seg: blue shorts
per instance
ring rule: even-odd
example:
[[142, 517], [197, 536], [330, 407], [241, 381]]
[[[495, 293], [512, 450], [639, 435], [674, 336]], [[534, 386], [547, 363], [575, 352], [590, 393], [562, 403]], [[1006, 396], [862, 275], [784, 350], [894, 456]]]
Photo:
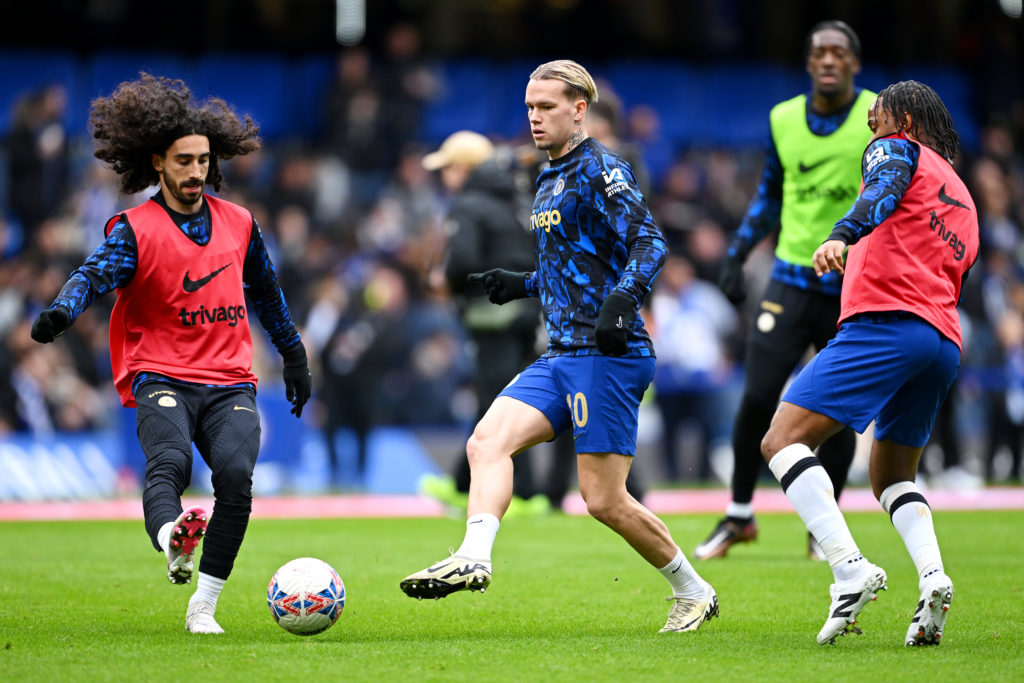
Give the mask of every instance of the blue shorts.
[[622, 358], [594, 355], [590, 356], [546, 356], [540, 358], [512, 379], [499, 395], [514, 398], [540, 410], [548, 419], [557, 435], [572, 424], [576, 453], [611, 453], [635, 456], [640, 402], [654, 374], [655, 362], [654, 357], [636, 358]]
[[799, 374], [781, 400], [833, 418], [861, 433], [875, 420], [875, 438], [913, 447], [922, 447], [928, 442], [937, 414], [960, 367], [960, 348], [929, 324], [914, 316], [896, 319], [886, 314], [867, 314], [844, 322], [836, 336]]

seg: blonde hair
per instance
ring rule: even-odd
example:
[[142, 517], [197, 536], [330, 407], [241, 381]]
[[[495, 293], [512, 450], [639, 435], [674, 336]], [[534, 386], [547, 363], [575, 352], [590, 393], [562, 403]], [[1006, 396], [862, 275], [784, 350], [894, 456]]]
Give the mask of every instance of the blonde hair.
[[598, 101], [599, 96], [596, 84], [587, 70], [579, 64], [571, 60], [558, 60], [541, 64], [530, 75], [530, 80], [559, 80], [565, 83], [567, 95], [571, 97], [579, 97], [585, 100], [589, 106]]

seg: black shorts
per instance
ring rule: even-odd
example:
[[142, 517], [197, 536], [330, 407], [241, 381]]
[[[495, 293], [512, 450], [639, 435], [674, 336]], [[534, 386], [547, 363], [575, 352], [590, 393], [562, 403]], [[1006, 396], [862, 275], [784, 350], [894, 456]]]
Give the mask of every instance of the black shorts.
[[248, 469], [250, 474], [255, 465], [260, 435], [260, 424], [254, 389], [251, 385], [228, 387], [211, 387], [156, 380], [141, 384], [136, 391], [138, 436], [141, 446], [149, 459], [171, 447], [190, 454], [193, 443], [214, 474], [226, 467]]
[[810, 347], [819, 352], [837, 332], [837, 323], [840, 311], [840, 298], [818, 292], [804, 290], [772, 280], [768, 284], [754, 315], [753, 326], [748, 342], [745, 363], [745, 394], [758, 400], [777, 402], [787, 381]]

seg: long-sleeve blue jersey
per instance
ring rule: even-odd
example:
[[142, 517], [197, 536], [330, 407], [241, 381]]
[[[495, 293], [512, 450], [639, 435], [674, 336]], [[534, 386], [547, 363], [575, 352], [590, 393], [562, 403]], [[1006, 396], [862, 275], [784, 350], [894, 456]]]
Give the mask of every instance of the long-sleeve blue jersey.
[[865, 152], [862, 163], [863, 189], [847, 213], [836, 224], [828, 239], [839, 239], [851, 245], [867, 235], [888, 218], [897, 208], [912, 179], [917, 167], [920, 151], [916, 144], [902, 138], [888, 137], [872, 141]]
[[[652, 218], [631, 168], [622, 158], [594, 139], [588, 138], [570, 152], [555, 160], [539, 175], [531, 219], [537, 257], [536, 270], [528, 275], [526, 283], [528, 293], [541, 299], [549, 342], [548, 355], [597, 355], [595, 325], [601, 306], [613, 290], [630, 297], [638, 308], [648, 293], [665, 260], [667, 246], [660, 229]], [[638, 314], [630, 325], [627, 357], [654, 356], [654, 348]]]
[[[781, 218], [784, 171], [772, 134], [768, 134], [764, 165], [757, 192], [733, 237], [728, 253], [730, 257], [745, 261], [750, 252], [766, 237], [779, 228]], [[776, 258], [771, 277], [792, 286], [811, 291], [817, 291], [837, 297], [841, 294], [842, 278], [836, 273], [831, 273], [819, 278], [811, 268], [789, 263]], [[826, 136], [835, 132], [846, 120], [861, 91], [859, 87], [849, 105], [840, 111], [827, 115], [818, 114], [810, 106], [806, 106], [806, 124], [815, 135]], [[807, 94], [808, 103], [812, 94]]]
[[[126, 221], [119, 219], [110, 229], [107, 237], [72, 274], [51, 306], [65, 308], [73, 321], [100, 296], [128, 284], [134, 276], [138, 265], [138, 249], [134, 233]], [[300, 342], [300, 336], [291, 318], [258, 225], [254, 218], [243, 270], [243, 285], [256, 314], [278, 351], [282, 353]], [[164, 207], [182, 232], [197, 244], [206, 244], [210, 238], [210, 214], [207, 207], [194, 216], [179, 214], [168, 208], [161, 194], [157, 193], [152, 199]]]

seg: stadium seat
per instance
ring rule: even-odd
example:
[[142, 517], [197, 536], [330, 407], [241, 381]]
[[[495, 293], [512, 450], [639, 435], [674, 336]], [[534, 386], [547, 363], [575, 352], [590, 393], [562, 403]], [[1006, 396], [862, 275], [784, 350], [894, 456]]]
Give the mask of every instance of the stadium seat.
[[[285, 60], [281, 57], [264, 54], [217, 54], [207, 54], [198, 62], [192, 88], [198, 97], [216, 96], [223, 99], [241, 114], [249, 114], [260, 126], [261, 136], [268, 140], [278, 140], [299, 134], [294, 121], [289, 115], [301, 95], [300, 90], [288, 81], [288, 73]], [[310, 103], [300, 103], [306, 107]]]
[[[181, 57], [162, 53], [138, 52], [106, 52], [97, 54], [84, 63], [82, 85], [78, 93], [79, 99], [71, 104], [73, 108], [87, 117], [90, 102], [96, 97], [109, 95], [121, 82], [136, 79], [142, 70], [154, 75], [182, 79], [191, 86], [193, 71], [193, 65]], [[80, 133], [86, 133], [84, 123]]]
[[325, 131], [325, 99], [335, 76], [335, 54], [322, 53], [304, 56], [288, 64], [288, 72], [287, 81], [294, 90], [290, 100], [292, 105], [288, 115], [296, 132], [308, 139], [319, 139]]
[[74, 106], [80, 81], [75, 57], [69, 52], [56, 51], [11, 50], [0, 52], [0, 137], [5, 136], [10, 131], [15, 103], [26, 93], [56, 83], [63, 84], [67, 90], [69, 106], [65, 116], [65, 124], [73, 130], [84, 129], [85, 112]]

